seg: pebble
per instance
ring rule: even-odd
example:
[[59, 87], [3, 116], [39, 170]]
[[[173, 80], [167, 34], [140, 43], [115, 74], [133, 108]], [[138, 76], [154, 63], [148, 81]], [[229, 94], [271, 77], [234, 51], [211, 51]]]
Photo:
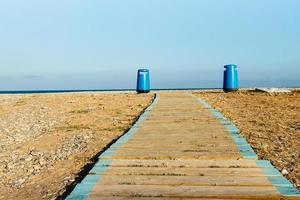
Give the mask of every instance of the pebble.
[[[58, 146], [55, 151], [49, 152], [41, 152], [34, 149], [31, 149], [28, 154], [21, 155], [16, 152], [11, 152], [10, 157], [5, 159], [5, 164], [3, 161], [3, 166], [0, 172], [2, 172], [1, 176], [6, 178], [19, 176], [17, 180], [13, 180], [7, 181], [12, 188], [21, 188], [26, 181], [28, 179], [39, 174], [44, 169], [49, 168], [54, 165], [55, 161], [69, 159], [74, 153], [88, 151], [88, 142], [93, 136], [93, 132], [90, 130], [85, 130], [79, 132], [70, 138], [66, 138], [65, 141]], [[4, 180], [0, 180], [0, 184], [4, 184]], [[67, 177], [66, 180], [70, 181], [71, 177]]]
[[25, 157], [25, 161], [29, 162], [30, 161], [31, 161], [33, 157], [31, 156], [33, 155], [29, 155], [26, 159]]
[[[31, 149], [26, 152], [27, 144], [24, 149], [22, 145], [28, 142], [33, 144], [48, 133], [62, 137], [56, 129], [67, 123], [71, 119], [64, 117], [70, 106], [78, 100], [66, 100], [69, 104], [67, 109], [65, 105], [55, 105], [55, 110], [50, 106], [38, 103], [36, 104], [28, 104], [25, 106], [21, 104], [14, 106], [15, 102], [22, 99], [22, 97], [13, 96], [11, 100], [7, 98], [7, 103], [3, 102], [3, 96], [1, 106], [8, 105], [13, 105], [12, 110], [13, 112], [4, 115], [0, 124], [1, 141], [0, 148], [0, 186], [10, 187], [13, 189], [17, 189], [25, 186], [35, 180], [37, 180], [35, 176], [39, 175], [47, 169], [55, 169], [57, 161], [63, 161], [68, 159], [76, 153], [85, 152], [89, 150], [88, 142], [92, 139], [94, 134], [92, 130], [78, 130], [78, 132], [72, 130], [61, 143], [50, 147], [51, 150], [45, 151], [39, 150], [39, 146], [35, 148], [34, 144]], [[117, 117], [115, 117], [113, 122], [117, 125], [122, 120]], [[67, 177], [66, 181], [72, 182], [75, 181], [73, 177]], [[46, 186], [42, 185], [34, 184], [35, 188], [39, 187], [42, 188]], [[98, 106], [104, 109], [108, 107], [102, 104]], [[127, 116], [132, 119], [135, 115], [132, 114]], [[138, 110], [137, 106], [133, 106], [133, 110]], [[107, 138], [99, 139], [106, 142]], [[49, 195], [45, 195], [47, 200]], [[138, 106], [144, 106], [142, 103]], [[87, 112], [92, 111], [90, 108]], [[106, 134], [110, 133], [108, 130]], [[47, 100], [51, 97], [49, 96]]]
[[285, 169], [283, 169], [281, 173], [284, 175], [288, 175], [288, 171]]

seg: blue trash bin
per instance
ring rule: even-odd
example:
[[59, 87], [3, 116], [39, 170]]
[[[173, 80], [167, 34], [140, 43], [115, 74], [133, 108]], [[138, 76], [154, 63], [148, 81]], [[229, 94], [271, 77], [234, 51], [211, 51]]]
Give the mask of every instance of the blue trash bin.
[[140, 69], [138, 70], [137, 85], [137, 92], [140, 93], [146, 93], [150, 92], [150, 77], [149, 70], [147, 69]]
[[230, 64], [223, 67], [225, 68], [224, 75], [224, 79], [223, 90], [226, 92], [230, 92], [237, 91], [239, 89], [238, 72], [237, 65]]

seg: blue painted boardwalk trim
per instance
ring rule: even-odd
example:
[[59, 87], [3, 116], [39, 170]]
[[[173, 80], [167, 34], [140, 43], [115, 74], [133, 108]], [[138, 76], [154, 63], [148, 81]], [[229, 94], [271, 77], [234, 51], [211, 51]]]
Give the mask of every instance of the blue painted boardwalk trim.
[[157, 103], [159, 99], [159, 94], [157, 93], [156, 92], [154, 101], [152, 103], [144, 112], [135, 123], [131, 129], [122, 136], [104, 152], [100, 155], [99, 160], [91, 170], [89, 174], [83, 179], [81, 183], [76, 186], [72, 192], [66, 199], [67, 200], [87, 200], [90, 193], [93, 189], [96, 184], [101, 180], [101, 174], [105, 173], [110, 165], [112, 161], [110, 160], [101, 160], [102, 158], [106, 158], [106, 159], [110, 157], [124, 144], [135, 134], [136, 134], [141, 124], [146, 120], [152, 109]]
[[[211, 112], [213, 116], [219, 120], [221, 124], [225, 127], [231, 136], [235, 144], [236, 144], [244, 158], [245, 159], [258, 159], [257, 155], [252, 148], [245, 139], [240, 133], [240, 131], [230, 120], [223, 116], [223, 114], [216, 109], [215, 109], [209, 104], [205, 101], [192, 94], [189, 95], [193, 97], [197, 100], [196, 101]], [[257, 160], [256, 162], [259, 167], [261, 167], [264, 173], [268, 179], [277, 190], [279, 192], [284, 196], [289, 197], [300, 197], [300, 191], [292, 185], [269, 161], [261, 160]]]
[[229, 133], [235, 144], [239, 149], [241, 154], [242, 154], [245, 159], [258, 159], [258, 158], [251, 146], [250, 146], [240, 133], [240, 130], [228, 119], [224, 116], [223, 115], [222, 113], [215, 109], [205, 101], [191, 94], [191, 96], [195, 98], [199, 104], [203, 105], [202, 106], [210, 111], [214, 117], [218, 119], [222, 125], [226, 128]]

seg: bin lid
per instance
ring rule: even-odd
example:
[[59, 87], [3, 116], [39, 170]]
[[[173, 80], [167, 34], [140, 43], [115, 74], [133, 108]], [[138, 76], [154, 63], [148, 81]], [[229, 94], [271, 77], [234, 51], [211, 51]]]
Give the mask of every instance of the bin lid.
[[137, 71], [142, 72], [149, 72], [149, 70], [147, 69], [140, 69]]
[[237, 65], [233, 64], [228, 64], [223, 67], [225, 68], [233, 67], [237, 68]]

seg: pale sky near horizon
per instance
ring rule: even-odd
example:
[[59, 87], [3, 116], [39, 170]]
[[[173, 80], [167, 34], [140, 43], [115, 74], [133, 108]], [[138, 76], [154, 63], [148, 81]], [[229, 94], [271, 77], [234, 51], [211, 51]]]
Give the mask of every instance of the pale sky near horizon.
[[136, 69], [148, 67], [151, 71], [152, 88], [209, 87], [222, 87], [223, 65], [230, 63], [238, 64], [241, 87], [264, 86], [300, 86], [300, 0], [83, 0], [4, 0], [0, 1], [0, 90], [62, 89], [99, 89], [134, 88], [136, 83]]

